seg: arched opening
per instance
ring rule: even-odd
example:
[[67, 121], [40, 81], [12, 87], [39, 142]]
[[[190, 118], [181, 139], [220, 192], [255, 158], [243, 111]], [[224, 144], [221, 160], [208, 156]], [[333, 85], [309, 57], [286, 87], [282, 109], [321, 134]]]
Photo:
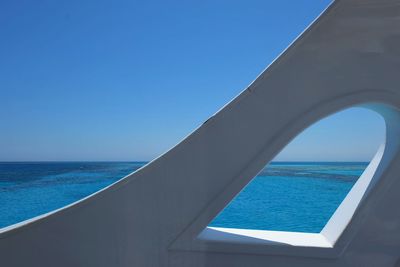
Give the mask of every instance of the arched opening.
[[362, 198], [375, 182], [383, 167], [378, 171], [378, 166], [382, 159], [386, 141], [393, 131], [385, 132], [391, 117], [396, 116], [392, 109], [385, 106], [372, 104], [367, 106], [350, 108], [332, 115], [312, 125], [294, 139], [228, 204], [198, 237], [203, 240], [212, 240], [234, 242], [256, 242], [279, 243], [302, 246], [332, 247], [351, 219]]
[[284, 148], [235, 198], [210, 224], [211, 227], [218, 227], [265, 230], [319, 233], [366, 168], [380, 146], [384, 142], [385, 127], [383, 118], [376, 112], [363, 108], [351, 108], [330, 116], [309, 127]]

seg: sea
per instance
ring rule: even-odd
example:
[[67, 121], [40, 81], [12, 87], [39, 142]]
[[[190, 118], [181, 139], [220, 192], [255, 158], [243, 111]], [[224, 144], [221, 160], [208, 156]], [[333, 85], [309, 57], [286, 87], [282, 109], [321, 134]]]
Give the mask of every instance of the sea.
[[[319, 233], [345, 197], [367, 166], [368, 162], [272, 162], [259, 173], [219, 214], [208, 226], [217, 227], [300, 232]], [[146, 162], [0, 162], [0, 229], [62, 207], [85, 197], [115, 182], [146, 164]]]

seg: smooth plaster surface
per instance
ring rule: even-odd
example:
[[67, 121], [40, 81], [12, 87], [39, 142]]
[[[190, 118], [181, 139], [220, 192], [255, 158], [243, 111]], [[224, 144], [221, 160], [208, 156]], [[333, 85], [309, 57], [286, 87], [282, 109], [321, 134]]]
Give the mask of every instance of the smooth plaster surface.
[[[400, 0], [338, 0], [242, 93], [176, 146], [146, 166], [109, 187], [83, 200], [59, 210], [0, 231], [0, 266], [70, 267], [153, 266], [233, 267], [278, 266], [400, 266], [400, 157], [399, 153], [400, 117], [400, 18]], [[356, 105], [365, 105], [380, 113], [385, 119], [387, 127], [386, 141], [366, 176], [346, 200], [352, 200], [338, 210], [321, 233], [333, 247], [304, 245], [304, 239], [300, 238], [300, 244], [291, 239], [285, 242], [259, 242], [259, 236], [239, 236], [236, 243], [229, 239], [215, 240], [198, 236], [218, 213], [285, 145], [304, 129], [319, 120], [338, 111]]]

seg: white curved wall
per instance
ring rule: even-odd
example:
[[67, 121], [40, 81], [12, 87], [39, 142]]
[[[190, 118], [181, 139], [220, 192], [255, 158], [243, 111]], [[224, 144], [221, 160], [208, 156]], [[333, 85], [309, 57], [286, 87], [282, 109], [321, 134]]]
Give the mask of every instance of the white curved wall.
[[[115, 266], [282, 266], [400, 266], [400, 210], [396, 206], [400, 201], [400, 161], [398, 145], [399, 127], [398, 110], [400, 106], [400, 2], [392, 0], [341, 0], [335, 2], [304, 34], [240, 95], [175, 147], [143, 168], [108, 188], [84, 200], [41, 218], [0, 233], [0, 266], [57, 266], [61, 267], [80, 266], [110, 267]], [[332, 247], [304, 247], [274, 243], [264, 244], [203, 240], [196, 238], [217, 213], [297, 134], [316, 121], [339, 110], [364, 103], [379, 103], [376, 108], [385, 118], [388, 127], [387, 142], [381, 163], [376, 170], [376, 183], [359, 205], [349, 223]], [[329, 237], [335, 230], [327, 229]]]

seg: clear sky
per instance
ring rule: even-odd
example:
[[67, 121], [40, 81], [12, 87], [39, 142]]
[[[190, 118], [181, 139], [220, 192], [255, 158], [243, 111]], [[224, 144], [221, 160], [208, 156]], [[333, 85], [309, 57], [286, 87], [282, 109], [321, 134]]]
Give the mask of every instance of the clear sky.
[[[328, 6], [328, 0], [223, 1], [73, 1], [16, 1], [0, 1], [0, 161], [85, 160], [150, 160], [174, 145], [240, 92]], [[356, 109], [339, 115], [341, 123], [335, 121], [331, 126], [316, 126], [316, 132], [323, 132], [324, 136], [307, 133], [281, 155], [279, 160], [295, 160], [334, 159], [362, 160], [368, 158], [382, 137], [382, 121], [373, 113]], [[335, 138], [348, 129], [354, 138], [352, 119], [370, 125], [361, 132], [363, 144], [348, 147], [350, 138]], [[331, 150], [321, 149], [329, 145], [333, 146]], [[337, 145], [342, 141], [348, 145]]]

